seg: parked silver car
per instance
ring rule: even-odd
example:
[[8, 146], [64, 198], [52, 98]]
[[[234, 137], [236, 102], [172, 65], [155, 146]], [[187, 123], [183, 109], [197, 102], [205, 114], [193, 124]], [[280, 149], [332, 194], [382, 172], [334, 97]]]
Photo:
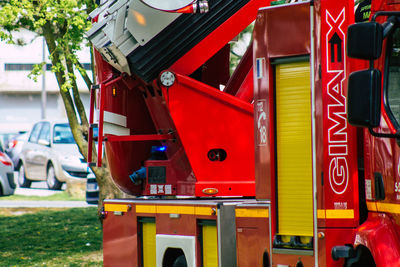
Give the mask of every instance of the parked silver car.
[[11, 195], [14, 193], [16, 186], [14, 180], [14, 170], [12, 162], [10, 158], [3, 152], [4, 150], [0, 141], [0, 196], [4, 196]]
[[63, 183], [70, 179], [86, 179], [92, 173], [88, 167], [86, 162], [80, 153], [72, 135], [72, 133], [68, 123], [62, 122], [58, 122], [40, 121], [33, 126], [28, 139], [23, 146], [18, 165], [18, 184], [22, 187], [30, 187], [32, 181], [37, 181], [46, 180], [49, 189], [57, 190], [61, 189]]

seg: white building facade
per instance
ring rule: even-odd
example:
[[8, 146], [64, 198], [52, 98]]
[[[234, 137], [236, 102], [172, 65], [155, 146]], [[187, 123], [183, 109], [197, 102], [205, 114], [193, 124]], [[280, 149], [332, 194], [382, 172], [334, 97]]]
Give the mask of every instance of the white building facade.
[[[50, 71], [51, 65], [48, 56], [47, 46], [45, 49], [45, 54], [43, 54], [43, 49], [44, 42], [42, 37], [37, 37], [33, 33], [26, 31], [16, 33], [17, 38], [21, 38], [27, 45], [22, 46], [6, 44], [5, 42], [0, 42], [0, 133], [16, 132], [29, 130], [34, 122], [42, 119], [59, 120], [66, 119], [66, 115], [64, 105], [59, 92], [59, 88], [54, 74]], [[39, 76], [36, 82], [28, 77], [34, 65], [43, 62], [43, 55], [47, 63], [47, 70], [44, 77]], [[83, 102], [86, 107], [89, 107], [89, 90], [81, 77], [77, 73], [79, 90]], [[79, 55], [80, 61], [84, 64], [85, 68], [90, 69], [90, 56], [89, 49], [85, 48]], [[45, 92], [45, 103], [42, 105], [42, 92]], [[92, 78], [92, 73], [89, 69], [88, 74]]]

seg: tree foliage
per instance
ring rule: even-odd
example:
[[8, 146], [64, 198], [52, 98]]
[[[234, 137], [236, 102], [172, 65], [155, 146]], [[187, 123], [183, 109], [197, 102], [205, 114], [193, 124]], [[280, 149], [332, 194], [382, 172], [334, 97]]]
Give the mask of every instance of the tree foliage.
[[[89, 126], [84, 107], [81, 101], [74, 72], [74, 69], [78, 70], [89, 88], [93, 83], [77, 57], [77, 53], [85, 42], [85, 38], [84, 33], [90, 28], [90, 21], [87, 20], [88, 15], [95, 7], [95, 0], [8, 0], [0, 2], [0, 39], [14, 45], [21, 42], [14, 39], [13, 33], [21, 29], [26, 29], [44, 37], [49, 51], [49, 58], [52, 64], [52, 70], [56, 77], [64, 104], [71, 129], [77, 144], [82, 155], [87, 159], [87, 154], [88, 148], [87, 137]], [[96, 176], [100, 189], [100, 198], [103, 199], [107, 197], [118, 197], [120, 192], [111, 180], [108, 169], [106, 168], [92, 168]], [[34, 76], [40, 75], [43, 70], [42, 65], [44, 62], [35, 67], [32, 73]]]
[[252, 34], [254, 26], [254, 23], [252, 23], [246, 27], [237, 37], [237, 41], [232, 43], [231, 47], [230, 68], [230, 72], [233, 73], [233, 72], [243, 56], [252, 40]]

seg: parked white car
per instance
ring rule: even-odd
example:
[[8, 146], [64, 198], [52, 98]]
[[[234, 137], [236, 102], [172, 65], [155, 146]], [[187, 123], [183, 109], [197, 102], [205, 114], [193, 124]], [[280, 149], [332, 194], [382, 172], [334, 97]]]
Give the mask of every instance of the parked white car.
[[19, 173], [18, 178], [18, 184], [22, 187], [30, 187], [32, 181], [46, 181], [49, 189], [56, 190], [61, 189], [63, 183], [71, 179], [86, 179], [89, 175], [93, 175], [86, 162], [80, 153], [72, 135], [69, 124], [65, 122], [60, 122], [40, 121], [33, 126], [28, 139], [23, 146], [20, 156], [20, 160], [17, 168]]

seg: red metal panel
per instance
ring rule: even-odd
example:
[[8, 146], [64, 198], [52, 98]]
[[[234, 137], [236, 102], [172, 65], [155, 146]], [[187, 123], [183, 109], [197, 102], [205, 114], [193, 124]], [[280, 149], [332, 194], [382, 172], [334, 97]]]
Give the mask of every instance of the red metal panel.
[[97, 80], [98, 83], [111, 79], [113, 75], [112, 66], [110, 65], [105, 61], [103, 59], [100, 53], [96, 50], [94, 50], [94, 55], [96, 64], [95, 65], [96, 74]]
[[[166, 152], [168, 159], [163, 162], [145, 161], [145, 166], [166, 166], [167, 172], [166, 183], [163, 185], [158, 183], [157, 186], [165, 187], [165, 185], [172, 187], [173, 194], [182, 195], [194, 195], [194, 186], [195, 178], [185, 152], [182, 147], [182, 144], [174, 123], [172, 119], [168, 108], [166, 104], [166, 94], [163, 95], [162, 90], [155, 80], [152, 85], [148, 85], [144, 91], [146, 92], [145, 103], [158, 133], [164, 135], [173, 135], [172, 139], [165, 140], [161, 142], [162, 145], [167, 147]], [[147, 182], [143, 187], [143, 195], [155, 195], [154, 190], [151, 190], [151, 186], [155, 187]], [[156, 194], [158, 195], [166, 192], [160, 188]]]
[[260, 10], [255, 24], [254, 37], [254, 58], [253, 65], [255, 69], [254, 94], [254, 102], [255, 116], [254, 127], [256, 134], [255, 140], [256, 166], [256, 194], [258, 199], [274, 199], [275, 177], [275, 132], [274, 93], [274, 85], [273, 68], [270, 64], [271, 60], [278, 57], [283, 57], [305, 55], [310, 54], [310, 33], [309, 4], [297, 4], [283, 7], [274, 7]]
[[[315, 132], [316, 164], [315, 162], [317, 185], [317, 209], [323, 209], [324, 197], [324, 185], [323, 181], [324, 177], [323, 171], [324, 165], [324, 158], [323, 154], [325, 149], [324, 144], [324, 131], [323, 124], [324, 116], [323, 95], [322, 78], [320, 74], [320, 69], [322, 57], [320, 52], [321, 50], [321, 18], [320, 7], [321, 3], [316, 1], [314, 4], [314, 35], [313, 33], [314, 41], [314, 62], [312, 62], [314, 69], [314, 78], [315, 110]], [[318, 227], [324, 227], [325, 223], [325, 219], [322, 219], [317, 221]]]
[[354, 243], [355, 247], [362, 245], [368, 248], [371, 252], [377, 266], [400, 266], [400, 239], [398, 233], [398, 226], [393, 220], [390, 215], [374, 213], [371, 213], [367, 221], [357, 229]]
[[[176, 153], [182, 148], [177, 134], [171, 135], [175, 128], [165, 105], [164, 99], [161, 95], [161, 90], [155, 86], [142, 84], [133, 77], [129, 77], [116, 73], [99, 57], [99, 65], [104, 64], [102, 71], [104, 75], [100, 77], [108, 77], [104, 81], [100, 79], [103, 83], [102, 88], [103, 110], [125, 116], [127, 117], [127, 126], [134, 135], [126, 136], [116, 136], [108, 135], [108, 142], [106, 142], [106, 151], [110, 169], [113, 179], [120, 188], [125, 192], [134, 195], [150, 195], [149, 185], [141, 185], [135, 184], [130, 180], [129, 175], [141, 168], [150, 157], [151, 147], [157, 145], [161, 145], [159, 141], [168, 146], [166, 153], [171, 160], [166, 160], [164, 166], [168, 166], [169, 174], [174, 176], [167, 179], [167, 184], [173, 185], [175, 193], [183, 195], [194, 195], [194, 189], [193, 185], [194, 181], [190, 166], [184, 153]], [[156, 128], [159, 134], [156, 134]], [[109, 71], [110, 75], [106, 75]]]
[[174, 235], [197, 236], [197, 225], [196, 216], [190, 215], [180, 214], [179, 218], [175, 218], [171, 219], [168, 214], [156, 214], [156, 228], [157, 234]]
[[[104, 84], [102, 98], [104, 110], [110, 112], [125, 116], [127, 120], [127, 127], [131, 132], [131, 137], [116, 137], [110, 136], [105, 146], [111, 173], [114, 180], [121, 189], [127, 193], [136, 195], [141, 194], [150, 195], [149, 184], [134, 185], [128, 176], [144, 165], [149, 166], [159, 166], [160, 162], [148, 161], [152, 145], [164, 145], [168, 147], [166, 152], [169, 159], [164, 162], [169, 174], [179, 175], [167, 179], [169, 184], [173, 184], [177, 194], [194, 195], [193, 184], [198, 177], [194, 178], [192, 168], [184, 152], [180, 153], [182, 146], [180, 137], [181, 132], [177, 131], [165, 103], [167, 96], [163, 96], [155, 80], [152, 84], [145, 84], [134, 76], [130, 77], [118, 73], [102, 60], [100, 56], [96, 56], [99, 82]], [[217, 85], [221, 83], [226, 83], [228, 72], [228, 42], [249, 24], [255, 18], [257, 9], [270, 3], [265, 0], [252, 0], [173, 65], [173, 69], [185, 74], [191, 74], [206, 62], [205, 66], [202, 70], [203, 78], [206, 83]], [[254, 195], [254, 168], [251, 168], [254, 157], [251, 151], [253, 136], [250, 124], [250, 130], [236, 129], [231, 130], [239, 132], [245, 131], [250, 137], [244, 141], [237, 137], [231, 146], [243, 146], [238, 150], [245, 151], [242, 157], [251, 160], [242, 167], [236, 167], [236, 169], [247, 169], [245, 171], [234, 172], [235, 168], [228, 171], [226, 177], [219, 175], [222, 171], [217, 167], [215, 173], [208, 173], [211, 177], [198, 182], [197, 194], [204, 195], [202, 189], [210, 187], [215, 187], [215, 183], [209, 183], [204, 180], [213, 180], [225, 185], [219, 188], [219, 195]], [[251, 101], [251, 75], [247, 73], [247, 77], [243, 83], [239, 96], [247, 101]], [[156, 134], [164, 135], [174, 133], [175, 140], [170, 140], [135, 142], [141, 138], [145, 139]], [[246, 128], [245, 124], [252, 120], [247, 120], [243, 123], [236, 122], [237, 128]], [[239, 155], [236, 159], [228, 158], [227, 161], [238, 163]], [[197, 167], [197, 172], [204, 172], [201, 167]], [[203, 136], [203, 140], [208, 140], [209, 136]], [[206, 153], [203, 160], [208, 161]], [[236, 177], [232, 182], [229, 177]], [[222, 102], [231, 102], [223, 99]], [[214, 166], [219, 166], [216, 161]], [[100, 133], [100, 142], [102, 137]]]
[[236, 217], [237, 241], [237, 266], [246, 267], [263, 266], [263, 256], [264, 252], [268, 253], [268, 259], [270, 259], [271, 251], [269, 245], [269, 225], [268, 218], [248, 218], [242, 217], [240, 218]]
[[251, 43], [247, 49], [229, 80], [224, 89], [224, 93], [225, 92], [232, 95], [236, 95], [238, 92], [242, 84], [246, 78], [250, 71], [252, 74], [253, 60], [253, 43]]
[[214, 31], [187, 53], [172, 65], [170, 69], [176, 72], [184, 75], [188, 75], [192, 73], [197, 69], [228, 42], [232, 40], [236, 35], [244, 29], [256, 18], [257, 10], [261, 7], [269, 5], [271, 1], [269, 0], [252, 0], [242, 8], [238, 12], [223, 23], [219, 28]]
[[[255, 114], [254, 128], [256, 133], [255, 142], [256, 164], [256, 197], [259, 199], [275, 199], [275, 143], [274, 72], [273, 68], [270, 64], [272, 59], [279, 57], [283, 57], [305, 55], [310, 53], [310, 32], [309, 3], [305, 4], [298, 4], [289, 6], [268, 8], [260, 11], [255, 24], [254, 39], [254, 58], [253, 65], [255, 69], [255, 86], [254, 90], [255, 98], [254, 104]], [[274, 207], [272, 210], [272, 218], [276, 218], [276, 211]], [[272, 219], [273, 228], [274, 230], [276, 220]]]
[[138, 141], [153, 141], [157, 140], [159, 141], [171, 139], [174, 139], [174, 136], [169, 134], [161, 135], [155, 135], [157, 134], [152, 135], [148, 134], [150, 135], [137, 135], [121, 136], [107, 135], [106, 140], [110, 142], [119, 142]]
[[240, 88], [236, 95], [238, 98], [249, 103], [250, 103], [253, 101], [254, 91], [254, 80], [253, 75], [254, 75], [253, 71], [253, 67], [251, 67], [240, 86]]
[[[273, 262], [272, 266], [276, 267], [281, 266], [298, 266], [299, 262], [300, 262], [304, 265], [301, 266], [315, 266], [315, 256], [292, 255], [284, 253], [281, 254], [277, 253], [272, 253], [271, 257]], [[325, 265], [320, 265], [323, 266]]]
[[346, 35], [348, 25], [354, 22], [354, 3], [350, 1], [335, 2], [326, 0], [321, 2], [320, 12], [321, 16], [321, 69], [323, 100], [324, 132], [324, 202], [324, 209], [335, 210], [353, 210], [354, 216], [340, 219], [327, 218], [326, 226], [331, 227], [354, 227], [358, 225], [359, 213], [358, 170], [357, 162], [356, 133], [355, 128], [347, 124], [346, 115], [346, 101], [347, 89], [348, 65], [349, 61], [345, 55], [346, 43]]
[[[183, 148], [182, 148], [175, 153], [167, 160], [147, 160], [144, 165], [146, 167], [151, 167], [162, 166], [166, 168], [166, 179], [165, 183], [161, 184], [157, 183], [156, 185], [154, 182], [151, 184], [147, 181], [143, 186], [144, 191], [143, 192], [144, 195], [188, 195], [193, 196], [195, 191], [194, 186], [196, 180], [190, 168], [186, 166], [190, 166]], [[166, 188], [171, 188], [171, 191], [167, 190]]]
[[[218, 188], [218, 195], [233, 196], [253, 196], [255, 191], [254, 182], [254, 165], [253, 109], [252, 105], [220, 91], [182, 75], [176, 74], [176, 81], [174, 85], [164, 90], [170, 112], [176, 126], [196, 178], [196, 196], [205, 196], [202, 190], [208, 188]], [[222, 161], [211, 161], [208, 156], [209, 151], [213, 149], [222, 149], [226, 151], [226, 159]]]
[[[366, 191], [367, 200], [374, 200], [376, 190], [374, 180], [375, 173], [382, 175], [384, 183], [385, 199], [381, 201], [376, 201], [377, 209], [371, 209], [371, 204], [369, 207], [370, 211], [377, 211], [381, 214], [370, 213], [369, 220], [358, 229], [364, 233], [356, 235], [362, 238], [368, 240], [368, 247], [371, 251], [378, 266], [383, 264], [397, 266], [398, 264], [391, 255], [396, 256], [398, 261], [399, 255], [399, 239], [393, 239], [398, 237], [400, 233], [400, 213], [398, 209], [400, 202], [400, 192], [399, 188], [400, 182], [400, 151], [398, 143], [394, 138], [378, 138], [371, 136], [366, 130], [365, 135], [365, 169], [366, 179], [369, 183], [369, 188], [366, 184]], [[400, 5], [394, 1], [373, 1], [371, 8], [371, 16], [378, 11], [400, 11]], [[386, 113], [383, 103], [383, 96], [382, 98], [382, 115], [380, 128], [379, 126], [375, 131], [387, 133], [391, 131], [392, 133], [396, 132]], [[387, 42], [384, 42], [383, 47], [382, 56], [374, 62], [374, 67], [379, 69], [383, 74], [385, 73], [386, 55], [386, 48]], [[383, 23], [387, 18], [380, 16], [376, 19], [379, 23]], [[382, 249], [382, 247], [389, 245], [389, 249]], [[385, 77], [382, 78], [382, 89], [384, 84], [383, 81]], [[387, 251], [391, 256], [385, 254]], [[373, 207], [376, 204], [371, 202]]]
[[334, 246], [348, 244], [352, 244], [354, 239], [354, 229], [350, 228], [345, 229], [341, 228], [328, 228], [326, 229], [319, 229], [318, 249], [318, 266], [328, 266], [333, 267], [335, 266], [340, 267], [344, 266], [344, 259], [338, 260], [339, 261], [334, 261], [331, 256], [331, 251]]
[[[99, 83], [107, 84], [107, 86], [103, 85], [103, 95], [101, 96], [104, 101], [104, 110], [110, 112], [122, 115], [127, 117], [127, 127], [136, 134], [157, 134], [145, 104], [142, 93], [139, 89], [137, 81], [124, 78], [100, 58], [97, 58], [96, 64], [100, 64], [102, 67], [101, 71], [102, 75], [98, 75]], [[106, 142], [106, 152], [111, 174], [115, 182], [124, 192], [135, 195], [140, 194], [142, 190], [141, 186], [133, 184], [128, 176], [141, 167], [143, 162], [149, 158], [152, 145], [158, 145], [159, 143], [155, 141], [148, 141], [146, 142]], [[111, 78], [120, 76], [120, 78], [110, 84]], [[102, 80], [102, 77], [107, 77], [107, 80]], [[99, 141], [101, 135], [99, 130]], [[115, 93], [112, 92], [115, 88]]]
[[204, 64], [200, 67], [201, 71], [201, 81], [209, 85], [218, 89], [220, 85], [225, 85], [230, 77], [230, 44], [227, 44], [219, 51]]
[[[255, 23], [254, 34], [254, 41], [253, 45], [254, 55], [253, 66], [257, 67], [257, 60], [260, 61], [258, 68], [259, 76], [254, 79], [254, 114], [255, 120], [254, 124], [255, 134], [255, 168], [256, 190], [256, 195], [257, 199], [271, 199], [271, 188], [274, 188], [272, 182], [275, 176], [274, 163], [274, 117], [273, 91], [268, 89], [273, 87], [273, 73], [270, 67], [267, 51], [267, 44], [264, 40], [267, 38], [264, 20], [265, 11], [260, 11], [257, 19]], [[266, 135], [261, 141], [261, 129], [269, 129], [262, 133]]]
[[[106, 152], [108, 156], [108, 160], [109, 166], [113, 179], [120, 188], [126, 193], [137, 194], [140, 192], [140, 187], [134, 185], [129, 179], [129, 174], [138, 169], [139, 169], [143, 160], [141, 153], [149, 155], [150, 148], [148, 144], [124, 144], [122, 147], [121, 143], [116, 143], [112, 145], [106, 143]], [[131, 105], [127, 108], [126, 104], [127, 100], [126, 95], [140, 95], [140, 91], [133, 92], [123, 83], [119, 86], [116, 87], [117, 97], [112, 97], [112, 87], [105, 91], [105, 96], [102, 98], [106, 100], [105, 109], [108, 111], [114, 112], [123, 115], [134, 114], [139, 111], [141, 115], [131, 119], [136, 121], [140, 130], [147, 129], [149, 130], [144, 132], [154, 133], [151, 123], [151, 120], [146, 119], [147, 112], [145, 109], [141, 109], [143, 106], [140, 101], [134, 100]], [[108, 82], [119, 75], [108, 63], [104, 61], [99, 53], [95, 51], [96, 71], [97, 80], [99, 84]], [[97, 102], [100, 98], [100, 90], [97, 90]], [[100, 103], [98, 102], [96, 107], [100, 107]], [[121, 97], [123, 94], [125, 97]]]
[[138, 249], [137, 220], [134, 211], [130, 210], [122, 215], [116, 215], [112, 212], [108, 212], [107, 216], [103, 221], [103, 262], [104, 266], [139, 266], [138, 257]]
[[[326, 220], [327, 225], [341, 227], [356, 227], [358, 223], [359, 206], [358, 193], [356, 130], [347, 125], [345, 107], [346, 76], [348, 72], [347, 66], [348, 62], [345, 58], [345, 36], [338, 36], [342, 41], [337, 44], [331, 41], [335, 32], [332, 28], [336, 26], [340, 28], [343, 35], [346, 31], [347, 25], [353, 21], [353, 4], [346, 1], [339, 2], [321, 1], [315, 5], [315, 37], [314, 44], [316, 51], [314, 65], [314, 71], [315, 100], [316, 104], [315, 109], [317, 162], [315, 162], [317, 171], [318, 209], [352, 209], [354, 216], [349, 219], [334, 219], [330, 218]], [[255, 29], [255, 59], [254, 66], [261, 62], [259, 70], [255, 70], [256, 74], [263, 74], [260, 78], [255, 80], [255, 131], [261, 130], [257, 118], [267, 127], [267, 143], [262, 143], [260, 134], [256, 133], [256, 166], [257, 198], [274, 197], [274, 190], [269, 194], [268, 185], [275, 189], [274, 176], [274, 137], [273, 90], [273, 71], [270, 64], [272, 58], [307, 54], [311, 51], [309, 35], [305, 34], [299, 30], [304, 28], [297, 23], [303, 22], [306, 26], [309, 22], [309, 18], [305, 17], [293, 20], [295, 26], [286, 31], [282, 18], [301, 13], [289, 10], [297, 6], [288, 6], [281, 12], [276, 8], [260, 11]], [[335, 232], [330, 231], [326, 232], [327, 238], [319, 241], [319, 259], [320, 265], [339, 266], [337, 262], [333, 263], [329, 253], [332, 246], [352, 242], [352, 229], [341, 230], [349, 233], [345, 236], [337, 236], [340, 229]], [[335, 193], [330, 184], [329, 179], [334, 179], [328, 175], [341, 174], [340, 170], [345, 172], [348, 185], [344, 192]], [[347, 166], [346, 170], [335, 168], [334, 164], [341, 163], [342, 158], [346, 159]], [[282, 263], [290, 264], [290, 256], [274, 255], [276, 259], [283, 260]], [[339, 17], [343, 9], [346, 20], [344, 24], [340, 24]], [[262, 117], [262, 111], [270, 115], [268, 120]], [[345, 155], [339, 154], [342, 147], [346, 148]], [[325, 227], [325, 221], [319, 220], [319, 226]], [[331, 58], [332, 47], [335, 47], [332, 63]], [[272, 208], [272, 218], [276, 217], [275, 212]], [[341, 50], [341, 62], [337, 61]], [[328, 171], [330, 167], [338, 172]], [[274, 229], [274, 220], [272, 220], [272, 229]], [[338, 138], [346, 135], [346, 139]], [[335, 87], [331, 86], [338, 80]], [[286, 35], [291, 37], [286, 41]], [[282, 36], [282, 32], [289, 33]], [[336, 181], [339, 186], [340, 181]], [[333, 88], [337, 90], [332, 92]]]
[[400, 1], [398, 0], [373, 0], [375, 1], [371, 1], [371, 14], [370, 19], [372, 15], [378, 11], [399, 11], [399, 7]]
[[264, 19], [258, 18], [260, 22], [265, 23], [265, 30], [264, 34], [269, 37], [263, 40], [266, 44], [268, 50], [267, 52], [269, 58], [276, 58], [287, 57], [310, 54], [311, 49], [310, 42], [310, 29], [309, 4], [296, 4], [283, 7], [278, 6], [266, 9], [260, 13], [265, 14]]

